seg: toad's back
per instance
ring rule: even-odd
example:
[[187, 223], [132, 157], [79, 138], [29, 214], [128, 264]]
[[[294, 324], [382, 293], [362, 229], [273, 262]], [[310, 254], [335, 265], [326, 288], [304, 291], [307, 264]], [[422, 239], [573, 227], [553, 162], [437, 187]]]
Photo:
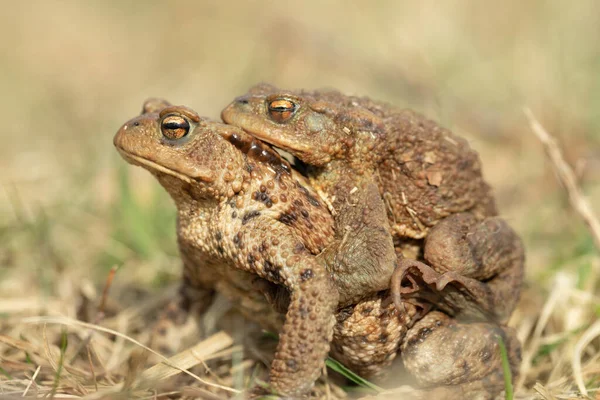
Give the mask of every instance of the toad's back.
[[403, 110], [387, 114], [384, 119], [387, 130], [384, 150], [377, 171], [379, 176], [380, 188], [387, 205], [390, 221], [396, 234], [416, 238], [423, 238], [427, 233], [428, 229], [443, 218], [455, 213], [469, 211], [479, 218], [496, 215], [497, 211], [490, 187], [483, 179], [479, 157], [470, 147], [466, 140], [455, 135], [419, 114], [408, 110]]
[[222, 117], [226, 122], [240, 127], [257, 137], [289, 152], [314, 169], [311, 173], [312, 184], [331, 200], [343, 198], [363, 177], [371, 175], [384, 201], [391, 229], [396, 238], [424, 238], [431, 227], [450, 214], [469, 211], [479, 218], [497, 214], [489, 186], [483, 180], [479, 158], [466, 141], [417, 113], [366, 97], [348, 96], [336, 91], [289, 91], [262, 84], [252, 88], [248, 94], [238, 98], [222, 111]]

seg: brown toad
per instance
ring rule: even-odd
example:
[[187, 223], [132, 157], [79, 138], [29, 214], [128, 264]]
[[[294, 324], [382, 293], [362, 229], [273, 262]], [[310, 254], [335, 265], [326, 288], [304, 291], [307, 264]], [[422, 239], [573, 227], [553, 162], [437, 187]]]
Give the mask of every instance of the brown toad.
[[[388, 283], [394, 269], [394, 245], [399, 256], [426, 260], [431, 267], [408, 260], [400, 260], [392, 289], [399, 290], [401, 281], [415, 274], [435, 293], [445, 289], [448, 283], [457, 286], [490, 317], [505, 322], [517, 302], [523, 275], [523, 249], [519, 238], [505, 222], [495, 216], [497, 212], [490, 188], [482, 178], [479, 158], [466, 141], [418, 114], [362, 97], [347, 96], [335, 91], [319, 92], [282, 90], [262, 83], [232, 102], [221, 114], [225, 122], [242, 128], [254, 136], [290, 153], [301, 161], [312, 184], [328, 203], [335, 218], [336, 241], [323, 253], [336, 277], [341, 299], [355, 300], [370, 289], [380, 290], [383, 283]], [[370, 202], [371, 220], [366, 224], [354, 210], [364, 206], [350, 200], [355, 191]], [[351, 240], [358, 226], [370, 240], [365, 246], [364, 240]], [[422, 288], [411, 292], [416, 296], [425, 295]], [[366, 251], [372, 243], [379, 243], [375, 251]]]
[[[336, 289], [322, 257], [315, 256], [330, 244], [333, 238], [333, 218], [309, 185], [268, 147], [253, 139], [237, 128], [203, 119], [187, 107], [174, 107], [163, 101], [151, 100], [144, 105], [144, 114], [126, 123], [115, 136], [115, 145], [126, 160], [149, 170], [169, 192], [178, 208], [178, 241], [184, 265], [184, 294], [192, 300], [208, 304], [215, 290], [226, 294], [244, 314], [269, 329], [280, 331], [280, 341], [271, 370], [271, 386], [278, 394], [296, 397], [308, 391], [319, 374], [333, 333], [332, 355], [360, 374], [367, 376], [375, 374], [391, 363], [402, 343], [405, 363], [411, 371], [423, 376], [415, 379], [426, 384], [454, 384], [450, 392], [475, 385], [483, 377], [487, 378], [485, 390], [497, 391], [503, 381], [497, 379], [501, 366], [495, 335], [503, 337], [513, 355], [518, 348], [513, 332], [485, 323], [478, 323], [486, 334], [474, 338], [464, 334], [472, 325], [462, 325], [442, 314], [434, 312], [407, 333], [407, 327], [419, 310], [411, 303], [404, 304], [406, 313], [401, 317], [385, 292], [371, 294], [359, 302], [336, 311], [338, 304]], [[284, 286], [289, 293], [285, 318], [269, 305], [255, 285], [257, 275], [262, 286]], [[433, 359], [445, 356], [435, 351], [440, 340], [444, 342], [444, 350], [458, 354], [466, 352], [458, 371], [445, 365], [438, 369]], [[423, 374], [424, 368], [440, 374]], [[511, 358], [513, 370], [518, 356]], [[488, 355], [485, 359], [468, 353]], [[279, 292], [266, 289], [265, 294]]]
[[[270, 375], [272, 387], [279, 393], [296, 396], [307, 391], [319, 375], [330, 346], [335, 321], [334, 312], [338, 303], [338, 295], [325, 268], [314, 257], [328, 242], [333, 234], [330, 214], [306, 191], [300, 190], [304, 183], [302, 177], [293, 172], [270, 148], [259, 144], [237, 128], [203, 119], [187, 107], [175, 107], [154, 99], [145, 104], [144, 114], [126, 123], [115, 136], [114, 144], [128, 162], [148, 169], [171, 195], [178, 209], [177, 231], [179, 248], [184, 264], [184, 284], [189, 292], [206, 292], [201, 297], [206, 300], [210, 292], [217, 290], [226, 294], [249, 316], [271, 329], [278, 329], [281, 318], [267, 307], [256, 309], [246, 304], [261, 304], [262, 297], [252, 286], [254, 275], [289, 289], [290, 301]], [[291, 221], [280, 222], [284, 216]]]

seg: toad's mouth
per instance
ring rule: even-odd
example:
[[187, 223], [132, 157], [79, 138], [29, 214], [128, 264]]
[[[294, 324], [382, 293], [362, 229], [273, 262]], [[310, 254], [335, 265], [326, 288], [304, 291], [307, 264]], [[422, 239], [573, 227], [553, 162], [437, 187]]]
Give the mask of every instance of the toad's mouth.
[[187, 183], [192, 183], [196, 180], [192, 178], [181, 173], [171, 169], [140, 156], [136, 155], [125, 150], [117, 146], [117, 149], [123, 158], [128, 162], [133, 165], [139, 166], [146, 169], [166, 174], [172, 176], [181, 180]]
[[236, 101], [222, 111], [221, 116], [222, 120], [227, 124], [239, 127], [258, 140], [268, 143], [275, 148], [288, 152], [289, 151], [299, 155], [304, 158], [303, 155], [309, 156], [314, 150], [313, 145], [290, 133], [283, 127], [277, 124], [266, 123], [263, 119], [248, 111], [247, 108], [247, 103], [243, 103]]

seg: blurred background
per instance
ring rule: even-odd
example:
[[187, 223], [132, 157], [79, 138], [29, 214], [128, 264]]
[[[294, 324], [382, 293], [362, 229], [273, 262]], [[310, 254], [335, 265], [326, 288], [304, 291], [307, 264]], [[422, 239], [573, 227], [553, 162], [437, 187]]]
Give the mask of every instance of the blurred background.
[[[589, 0], [570, 2], [547, 0], [487, 2], [444, 1], [306, 2], [230, 1], [41, 1], [1, 1], [0, 108], [3, 124], [0, 134], [0, 312], [5, 315], [54, 312], [76, 316], [79, 305], [71, 300], [81, 293], [93, 301], [111, 266], [120, 266], [115, 285], [132, 285], [132, 292], [177, 281], [180, 271], [175, 242], [175, 211], [166, 194], [143, 169], [128, 166], [115, 151], [111, 139], [122, 123], [139, 113], [144, 99], [153, 96], [190, 106], [202, 115], [217, 119], [223, 106], [261, 80], [289, 89], [335, 88], [345, 93], [368, 96], [422, 112], [467, 139], [481, 155], [485, 177], [493, 185], [502, 214], [522, 236], [527, 246], [527, 290], [514, 323], [524, 340], [530, 334], [540, 308], [561, 281], [586, 299], [578, 316], [553, 320], [548, 326], [555, 340], [595, 319], [600, 311], [596, 280], [600, 267], [591, 236], [571, 208], [539, 141], [534, 136], [522, 110], [528, 106], [549, 132], [556, 136], [596, 212], [600, 212], [600, 2]], [[552, 350], [564, 345], [565, 340], [540, 355], [553, 361]]]

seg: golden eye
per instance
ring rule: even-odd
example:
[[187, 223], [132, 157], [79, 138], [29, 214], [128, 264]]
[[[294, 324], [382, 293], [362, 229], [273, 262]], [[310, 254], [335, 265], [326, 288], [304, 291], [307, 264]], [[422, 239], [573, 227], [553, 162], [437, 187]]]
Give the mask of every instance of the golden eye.
[[184, 117], [177, 115], [168, 115], [162, 120], [161, 127], [162, 134], [167, 138], [172, 140], [176, 140], [181, 138], [185, 136], [189, 133], [190, 128], [190, 124]]
[[275, 99], [277, 100], [270, 101], [268, 105], [268, 109], [270, 117], [276, 122], [281, 123], [288, 121], [293, 115], [296, 109], [295, 103], [289, 100], [285, 99]]

